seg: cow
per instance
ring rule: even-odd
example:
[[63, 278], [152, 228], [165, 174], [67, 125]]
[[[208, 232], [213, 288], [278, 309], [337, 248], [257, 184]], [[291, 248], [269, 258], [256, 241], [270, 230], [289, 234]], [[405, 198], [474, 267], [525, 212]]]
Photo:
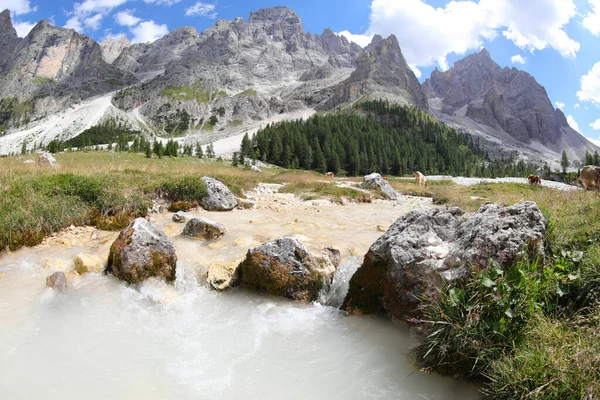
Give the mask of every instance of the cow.
[[427, 186], [427, 182], [426, 177], [420, 172], [418, 171], [414, 173], [415, 178], [415, 182], [419, 184], [420, 187], [425, 186]]
[[530, 185], [541, 185], [541, 179], [538, 175], [534, 175], [532, 174], [528, 176], [528, 180]]
[[598, 192], [600, 189], [600, 167], [592, 166], [585, 166], [581, 171], [579, 176], [577, 180], [577, 184], [582, 186], [587, 189], [593, 189]]
[[388, 180], [387, 176], [382, 176], [382, 179], [386, 181]]
[[333, 179], [335, 176], [333, 172], [327, 172], [326, 175], [326, 177], [329, 177]]

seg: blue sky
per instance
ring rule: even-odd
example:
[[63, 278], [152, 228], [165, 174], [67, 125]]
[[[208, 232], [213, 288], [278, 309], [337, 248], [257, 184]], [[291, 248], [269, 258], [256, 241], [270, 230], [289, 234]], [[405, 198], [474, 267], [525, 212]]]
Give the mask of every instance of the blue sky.
[[532, 74], [546, 89], [552, 102], [563, 110], [572, 125], [588, 138], [600, 141], [600, 0], [461, 0], [457, 1], [433, 0], [148, 0], [0, 0], [0, 9], [10, 8], [19, 35], [25, 35], [35, 22], [45, 18], [55, 25], [73, 28], [99, 41], [124, 34], [132, 41], [143, 42], [155, 39], [181, 26], [194, 26], [200, 32], [218, 19], [247, 18], [250, 12], [266, 7], [285, 5], [294, 9], [301, 18], [306, 31], [318, 34], [327, 26], [364, 46], [376, 32], [385, 36], [394, 33], [398, 38], [405, 56], [422, 82], [436, 66], [441, 69], [451, 67], [453, 62], [486, 46], [493, 59], [502, 66], [516, 67]]

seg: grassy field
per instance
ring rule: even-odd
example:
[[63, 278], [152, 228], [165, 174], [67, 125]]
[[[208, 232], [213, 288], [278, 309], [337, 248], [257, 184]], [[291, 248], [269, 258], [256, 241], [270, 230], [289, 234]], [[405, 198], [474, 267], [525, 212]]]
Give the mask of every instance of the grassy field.
[[[431, 305], [429, 312], [430, 326], [423, 344], [416, 353], [423, 368], [483, 382], [486, 399], [600, 399], [600, 198], [593, 193], [584, 191], [562, 192], [553, 189], [519, 184], [481, 184], [469, 187], [458, 186], [449, 181], [431, 182], [428, 187], [420, 188], [412, 180], [388, 177], [392, 186], [405, 194], [430, 197], [437, 203], [473, 211], [489, 201], [509, 205], [525, 200], [536, 201], [549, 220], [546, 260], [528, 260], [504, 269], [498, 266], [474, 273], [466, 282], [442, 290], [440, 304]], [[91, 224], [104, 229], [120, 229], [135, 217], [145, 215], [155, 195], [166, 192], [183, 209], [196, 202], [205, 194], [205, 188], [199, 178], [206, 175], [222, 180], [238, 197], [261, 182], [285, 184], [281, 191], [296, 194], [306, 199], [325, 198], [336, 201], [346, 198], [352, 201], [369, 201], [376, 193], [368, 194], [354, 189], [337, 187], [318, 173], [265, 168], [262, 173], [195, 158], [176, 158], [148, 159], [140, 154], [99, 152], [79, 153], [57, 154], [59, 167], [54, 170], [22, 162], [30, 157], [0, 158], [0, 250], [38, 244], [45, 236], [71, 225]]]

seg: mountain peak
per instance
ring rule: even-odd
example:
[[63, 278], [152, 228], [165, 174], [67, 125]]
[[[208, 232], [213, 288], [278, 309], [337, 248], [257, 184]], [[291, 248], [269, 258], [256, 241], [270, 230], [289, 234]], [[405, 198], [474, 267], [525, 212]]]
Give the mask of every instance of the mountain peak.
[[17, 34], [12, 23], [10, 12], [8, 9], [6, 9], [0, 13], [0, 33], [9, 33], [13, 36], [17, 36]]
[[295, 12], [295, 11], [288, 7], [284, 6], [279, 6], [271, 8], [265, 8], [261, 9], [256, 12], [251, 12], [248, 22], [273, 22], [284, 21], [289, 24], [300, 24], [300, 19]]

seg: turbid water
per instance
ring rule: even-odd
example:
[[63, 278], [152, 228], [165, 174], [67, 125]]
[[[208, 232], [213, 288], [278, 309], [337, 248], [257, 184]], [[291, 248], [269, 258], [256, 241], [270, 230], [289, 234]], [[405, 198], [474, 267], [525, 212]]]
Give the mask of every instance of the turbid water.
[[132, 287], [103, 274], [68, 273], [69, 288], [64, 294], [45, 287], [45, 277], [57, 269], [72, 269], [72, 259], [79, 251], [105, 255], [116, 233], [98, 232], [90, 228], [65, 232], [39, 246], [0, 255], [0, 398], [5, 399], [309, 399], [354, 399], [367, 398], [398, 399], [469, 399], [478, 397], [476, 388], [456, 383], [449, 378], [419, 372], [411, 362], [410, 349], [415, 343], [405, 327], [378, 317], [348, 316], [334, 307], [317, 304], [304, 304], [253, 293], [240, 288], [221, 293], [211, 290], [205, 283], [206, 269], [211, 262], [239, 262], [248, 248], [268, 239], [286, 235], [300, 238], [313, 252], [330, 245], [342, 251], [343, 266], [336, 278], [336, 292], [323, 297], [330, 304], [336, 304], [345, 292], [348, 278], [359, 265], [370, 244], [379, 236], [378, 224], [386, 228], [398, 217], [413, 208], [432, 206], [425, 200], [403, 198], [397, 203], [335, 205], [299, 201], [291, 196], [257, 193], [258, 209], [221, 213], [191, 212], [223, 223], [229, 232], [222, 240], [210, 245], [178, 236], [184, 226], [170, 221], [171, 214], [152, 215], [153, 222], [172, 237], [179, 257], [176, 283], [172, 286], [151, 280], [138, 287]]

